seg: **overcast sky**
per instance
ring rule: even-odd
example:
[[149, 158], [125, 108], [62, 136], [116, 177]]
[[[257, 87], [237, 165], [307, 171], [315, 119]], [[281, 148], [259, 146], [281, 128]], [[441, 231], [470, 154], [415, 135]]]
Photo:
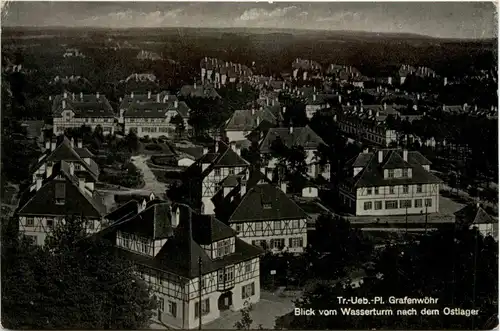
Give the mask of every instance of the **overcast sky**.
[[381, 32], [397, 32], [414, 33], [438, 37], [467, 38], [489, 38], [497, 36], [497, 22], [495, 5], [491, 2], [428, 2], [372, 3], [322, 2], [310, 3], [282, 2], [270, 4], [266, 2], [226, 3], [174, 2], [27, 2], [11, 1], [2, 11], [2, 26], [63, 26], [125, 28], [138, 27], [212, 27], [216, 28], [233, 27], [292, 28], [331, 30], [349, 30]]

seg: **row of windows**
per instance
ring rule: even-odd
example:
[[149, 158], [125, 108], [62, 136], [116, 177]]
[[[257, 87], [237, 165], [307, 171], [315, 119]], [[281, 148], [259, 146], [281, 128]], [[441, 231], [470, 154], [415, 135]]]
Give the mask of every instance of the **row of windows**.
[[[401, 172], [401, 177], [404, 178], [408, 178], [409, 176], [409, 169], [407, 168], [403, 168]], [[388, 169], [388, 174], [387, 172], [388, 178], [396, 178], [395, 175], [396, 174], [395, 169]], [[399, 177], [400, 176], [396, 177], [399, 178]]]
[[[282, 224], [283, 221], [272, 221], [272, 228], [275, 230], [281, 230], [283, 229]], [[291, 223], [289, 223], [289, 227], [292, 229], [298, 229], [300, 228], [300, 224], [299, 220], [291, 220]], [[255, 222], [254, 225], [254, 230], [257, 231], [262, 231], [263, 229], [263, 222]], [[243, 228], [243, 225], [237, 223], [236, 227], [236, 231], [241, 232]]]
[[[375, 187], [373, 188], [369, 187], [368, 189], [367, 187], [367, 195], [373, 195], [371, 194], [378, 195], [379, 195], [379, 187]], [[422, 193], [423, 191], [423, 185], [421, 184], [417, 184], [416, 187], [416, 193]], [[408, 194], [409, 192], [409, 185], [404, 185], [402, 186], [403, 188], [402, 193], [404, 194]], [[389, 186], [389, 194], [395, 194], [395, 186]]]
[[214, 244], [215, 248], [214, 253], [214, 258], [218, 258], [231, 254], [232, 250], [231, 251], [232, 245], [231, 239], [225, 239], [227, 240], [222, 240], [215, 243]]
[[[283, 249], [285, 246], [285, 239], [283, 238], [275, 238], [270, 240], [269, 248], [272, 249]], [[300, 248], [304, 246], [303, 238], [301, 237], [296, 237], [294, 238], [289, 238], [288, 241], [288, 247], [293, 248]], [[268, 243], [267, 240], [252, 240], [252, 245], [261, 247], [266, 248], [268, 247]]]
[[[394, 209], [403, 208], [412, 208], [412, 200], [399, 200], [399, 204], [397, 200], [390, 200], [385, 202], [385, 209]], [[371, 210], [373, 209], [378, 210], [382, 210], [383, 205], [383, 201], [377, 201], [373, 202], [369, 201], [363, 204], [364, 210]], [[415, 208], [419, 208], [423, 206], [423, 199], [415, 199], [413, 204]], [[425, 207], [432, 207], [432, 199], [428, 197], [425, 201]]]
[[[92, 123], [114, 123], [114, 118], [83, 118], [81, 121], [83, 122]], [[71, 118], [70, 116], [66, 116], [62, 118], [63, 123], [64, 121], [66, 122], [70, 121], [74, 118]]]
[[[201, 308], [201, 312], [202, 316], [209, 314], [210, 310], [210, 303], [209, 299], [206, 299], [202, 301]], [[195, 305], [195, 315], [194, 313], [195, 318], [199, 318], [200, 302], [196, 302]]]

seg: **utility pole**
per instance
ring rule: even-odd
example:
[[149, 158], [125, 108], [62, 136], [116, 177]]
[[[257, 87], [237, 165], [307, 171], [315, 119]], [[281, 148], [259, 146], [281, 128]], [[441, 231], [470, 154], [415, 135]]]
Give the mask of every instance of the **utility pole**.
[[425, 234], [427, 234], [427, 230], [428, 216], [428, 207], [426, 204], [425, 211]]
[[[476, 279], [477, 267], [478, 241], [478, 229], [475, 229], [475, 243], [474, 252], [473, 279], [472, 300], [472, 309], [475, 309], [476, 289]], [[474, 316], [473, 314], [472, 319], [472, 330], [474, 330]]]
[[202, 328], [202, 258], [200, 257], [198, 258], [199, 276], [199, 305], [198, 309], [199, 319], [199, 325], [198, 329], [201, 330]]
[[408, 207], [406, 206], [405, 218], [406, 226], [406, 240], [408, 240]]

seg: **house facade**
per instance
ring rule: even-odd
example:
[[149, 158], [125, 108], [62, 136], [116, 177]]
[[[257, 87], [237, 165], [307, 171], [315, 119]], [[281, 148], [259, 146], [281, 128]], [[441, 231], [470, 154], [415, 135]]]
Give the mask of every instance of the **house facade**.
[[106, 237], [114, 241], [117, 253], [135, 263], [138, 272], [147, 283], [152, 286], [154, 294], [158, 302], [158, 307], [153, 313], [153, 321], [172, 328], [193, 329], [217, 319], [224, 310], [241, 310], [246, 303], [257, 303], [260, 299], [260, 278], [259, 261], [262, 250], [247, 244], [237, 237], [235, 232], [213, 217], [197, 214], [186, 205], [171, 204], [160, 200], [154, 200], [149, 202], [137, 203], [136, 213], [127, 213], [125, 217], [104, 231]]
[[308, 125], [304, 127], [276, 128], [270, 128], [260, 144], [260, 152], [265, 155], [268, 161], [266, 166], [267, 170], [265, 172], [267, 173], [276, 167], [278, 160], [274, 157], [270, 156], [272, 152], [271, 148], [273, 141], [279, 138], [288, 148], [294, 146], [302, 146], [306, 153], [307, 175], [313, 178], [317, 178], [320, 175], [326, 179], [330, 179], [330, 167], [329, 162], [322, 166], [316, 154], [320, 145], [326, 145], [322, 138], [317, 135]]
[[93, 182], [87, 183], [84, 175], [77, 175], [74, 164], [61, 161], [53, 167], [51, 176], [45, 179], [37, 179], [34, 187], [26, 190], [22, 197], [16, 214], [19, 219], [19, 228], [22, 233], [32, 239], [35, 244], [43, 245], [48, 234], [56, 226], [68, 217], [76, 217], [82, 220], [88, 233], [95, 233], [108, 224], [105, 219], [106, 207], [101, 196], [95, 192]]
[[185, 130], [189, 130], [189, 126], [188, 122], [190, 110], [186, 103], [178, 100], [175, 95], [170, 95], [167, 91], [153, 95], [150, 91], [146, 94], [136, 94], [132, 93], [122, 98], [120, 106], [120, 112], [118, 122], [123, 125], [123, 130], [126, 135], [132, 130], [140, 137], [148, 136], [151, 137], [158, 137], [160, 136], [173, 137], [175, 134], [178, 123], [172, 120], [178, 116], [182, 119]]
[[430, 162], [418, 152], [393, 149], [382, 149], [375, 152], [364, 151], [355, 158], [348, 162], [345, 180], [339, 184], [339, 193], [341, 202], [351, 213], [357, 216], [380, 216], [435, 213], [439, 212], [439, 195], [441, 180], [430, 173]]
[[470, 204], [464, 207], [455, 213], [455, 223], [458, 228], [471, 228], [476, 227], [483, 236], [490, 236], [498, 241], [498, 220], [496, 220], [483, 209], [479, 203], [475, 204]]
[[64, 94], [56, 96], [53, 101], [52, 109], [53, 115], [53, 133], [56, 135], [62, 134], [67, 128], [79, 128], [83, 125], [89, 126], [94, 130], [98, 125], [101, 126], [105, 135], [114, 133], [115, 129], [115, 114], [106, 97], [98, 93], [94, 94], [85, 94], [81, 93], [76, 97], [74, 93], [70, 95], [67, 91]]
[[256, 109], [236, 110], [226, 123], [225, 128], [225, 133], [229, 142], [232, 142], [246, 140], [249, 134], [254, 130], [260, 127], [268, 128], [277, 126], [282, 119], [282, 115], [278, 106], [269, 106], [267, 105], [257, 110]]
[[257, 178], [246, 179], [246, 177], [240, 178], [239, 185], [232, 189], [222, 188], [213, 200], [216, 204], [216, 215], [238, 233], [238, 237], [248, 243], [275, 253], [287, 252], [292, 253], [303, 253], [307, 245], [307, 215], [291, 198], [286, 195], [286, 184], [277, 187], [269, 182], [263, 174], [259, 173]]

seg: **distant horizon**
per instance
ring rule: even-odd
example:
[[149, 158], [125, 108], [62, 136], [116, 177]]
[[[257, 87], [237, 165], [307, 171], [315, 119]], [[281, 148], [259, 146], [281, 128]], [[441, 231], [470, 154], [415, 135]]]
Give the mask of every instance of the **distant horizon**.
[[154, 2], [142, 1], [134, 2], [36, 1], [8, 1], [2, 11], [2, 27], [46, 28], [55, 27], [109, 29], [115, 30], [139, 28], [173, 28], [238, 29], [284, 29], [310, 31], [340, 31], [391, 34], [408, 34], [443, 39], [455, 39], [474, 40], [493, 39], [498, 37], [497, 10], [492, 2], [329, 2], [231, 2]]
[[158, 29], [173, 30], [177, 29], [216, 30], [268, 30], [298, 32], [314, 32], [329, 33], [333, 34], [338, 33], [345, 33], [374, 35], [407, 36], [418, 37], [424, 39], [447, 40], [470, 41], [490, 41], [498, 39], [498, 36], [486, 37], [437, 37], [429, 35], [407, 32], [383, 32], [360, 30], [335, 30], [311, 28], [279, 28], [257, 27], [221, 27], [187, 26], [172, 26], [166, 27], [160, 26], [138, 27], [112, 27], [90, 26], [73, 26], [57, 25], [35, 26], [24, 25], [20, 26], [8, 25], [1, 28], [14, 30], [17, 29], [30, 29], [34, 30], [53, 29], [82, 30], [101, 30], [116, 31], [139, 30], [153, 30]]

